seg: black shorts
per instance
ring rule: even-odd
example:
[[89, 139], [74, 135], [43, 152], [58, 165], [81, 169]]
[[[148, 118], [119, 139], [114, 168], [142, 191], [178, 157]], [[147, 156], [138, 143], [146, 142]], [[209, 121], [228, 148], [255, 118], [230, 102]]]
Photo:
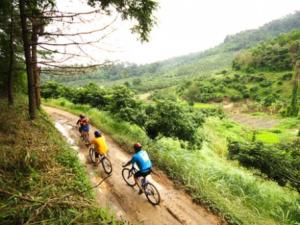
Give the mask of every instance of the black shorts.
[[100, 157], [98, 156], [102, 156], [102, 155], [98, 153], [99, 152], [95, 150], [95, 157], [98, 158]]
[[136, 178], [141, 177], [145, 177], [151, 173], [151, 169], [147, 170], [149, 171], [143, 172], [139, 171], [134, 174], [136, 175], [134, 175]]

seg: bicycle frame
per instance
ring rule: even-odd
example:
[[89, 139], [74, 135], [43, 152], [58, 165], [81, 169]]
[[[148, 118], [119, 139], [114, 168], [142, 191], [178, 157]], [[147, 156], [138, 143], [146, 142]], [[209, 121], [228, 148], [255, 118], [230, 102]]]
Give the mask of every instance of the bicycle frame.
[[[143, 189], [146, 183], [147, 183], [147, 179], [145, 178], [149, 175], [145, 176], [146, 177], [142, 176], [140, 177], [141, 179], [140, 178], [141, 186]], [[136, 169], [134, 165], [132, 165], [130, 171], [131, 174], [132, 172], [133, 177], [138, 170], [137, 169], [137, 167]]]

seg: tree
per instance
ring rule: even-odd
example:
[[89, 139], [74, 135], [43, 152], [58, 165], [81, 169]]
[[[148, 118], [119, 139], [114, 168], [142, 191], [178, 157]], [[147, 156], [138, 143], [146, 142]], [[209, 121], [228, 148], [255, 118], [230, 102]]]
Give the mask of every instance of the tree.
[[22, 63], [22, 59], [20, 59], [20, 53], [19, 48], [21, 39], [20, 38], [20, 34], [18, 31], [18, 20], [16, 17], [16, 5], [15, 1], [4, 0], [0, 2], [0, 30], [4, 32], [0, 32], [0, 69], [2, 73], [0, 80], [0, 89], [6, 94], [9, 104], [13, 104], [14, 100], [13, 95], [14, 88], [16, 87], [16, 84], [20, 83], [21, 78], [20, 73], [22, 70], [20, 63]]
[[152, 0], [139, 0], [135, 1], [119, 0], [87, 0], [87, 4], [97, 9], [90, 12], [70, 13], [72, 12], [61, 12], [54, 10], [54, 0], [19, 0], [19, 7], [22, 31], [22, 36], [23, 44], [26, 66], [28, 86], [29, 108], [30, 119], [35, 119], [35, 112], [40, 103], [39, 96], [39, 72], [38, 65], [43, 64], [52, 67], [64, 69], [68, 68], [71, 69], [82, 69], [82, 66], [72, 67], [74, 66], [61, 66], [56, 63], [62, 63], [69, 58], [58, 61], [54, 61], [54, 64], [50, 62], [39, 62], [37, 47], [41, 48], [47, 52], [52, 52], [52, 53], [73, 56], [66, 51], [62, 52], [47, 47], [52, 46], [59, 46], [63, 47], [71, 45], [80, 47], [81, 45], [92, 44], [100, 41], [107, 36], [105, 35], [96, 41], [85, 41], [79, 42], [75, 40], [65, 43], [40, 42], [38, 37], [43, 36], [45, 38], [53, 36], [60, 37], [64, 36], [69, 37], [84, 35], [88, 35], [96, 32], [100, 32], [107, 28], [109, 25], [102, 28], [87, 32], [69, 33], [64, 33], [64, 31], [56, 32], [44, 32], [44, 27], [51, 22], [67, 22], [63, 19], [67, 19], [69, 24], [74, 23], [74, 18], [89, 14], [98, 13], [103, 13], [109, 16], [113, 9], [120, 14], [123, 20], [132, 20], [136, 21], [135, 25], [132, 28], [132, 32], [139, 34], [140, 40], [143, 41], [148, 41], [148, 37], [155, 20], [153, 16], [153, 12], [157, 6], [156, 2]]
[[179, 102], [166, 99], [161, 99], [156, 101], [155, 105], [149, 105], [146, 110], [147, 116], [148, 114], [148, 119], [145, 125], [145, 128], [148, 134], [152, 138], [154, 138], [161, 134], [168, 137], [176, 137], [182, 140], [190, 141], [192, 142], [196, 141], [196, 136], [195, 138], [197, 128], [203, 123], [203, 117], [199, 114], [198, 114], [186, 105], [183, 105]]

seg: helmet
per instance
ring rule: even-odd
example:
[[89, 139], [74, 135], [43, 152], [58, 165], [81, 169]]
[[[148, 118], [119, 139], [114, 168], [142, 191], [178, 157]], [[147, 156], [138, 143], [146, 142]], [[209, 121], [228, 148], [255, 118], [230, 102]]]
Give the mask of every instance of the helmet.
[[98, 130], [94, 132], [95, 137], [101, 137], [101, 131], [98, 131]]
[[140, 151], [142, 147], [143, 146], [139, 143], [135, 143], [133, 147], [135, 151], [136, 152]]
[[78, 116], [82, 119], [86, 117], [82, 114], [81, 114]]

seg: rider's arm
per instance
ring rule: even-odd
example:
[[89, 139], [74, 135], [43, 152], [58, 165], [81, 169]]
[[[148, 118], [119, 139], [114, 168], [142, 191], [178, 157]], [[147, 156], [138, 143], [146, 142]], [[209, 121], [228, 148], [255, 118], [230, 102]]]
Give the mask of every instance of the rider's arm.
[[80, 119], [79, 119], [76, 124], [77, 126], [80, 122]]
[[125, 164], [122, 166], [125, 167], [129, 165], [130, 165], [132, 160], [130, 160]]
[[135, 160], [134, 155], [127, 163], [122, 166], [125, 167], [131, 164], [134, 164], [135, 162]]
[[89, 141], [89, 145], [92, 145], [93, 143], [94, 147], [96, 142], [94, 138], [93, 140]]

